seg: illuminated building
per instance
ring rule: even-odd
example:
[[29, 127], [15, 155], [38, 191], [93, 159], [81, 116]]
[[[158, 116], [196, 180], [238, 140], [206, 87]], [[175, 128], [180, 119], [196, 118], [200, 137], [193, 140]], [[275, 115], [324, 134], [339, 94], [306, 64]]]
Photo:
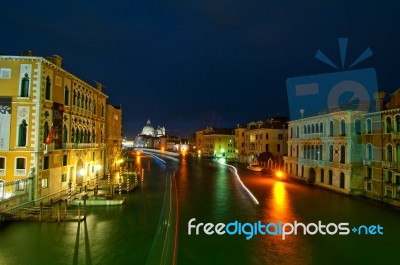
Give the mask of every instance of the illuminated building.
[[260, 154], [267, 153], [272, 156], [275, 163], [282, 164], [283, 160], [283, 156], [287, 154], [287, 136], [288, 132], [287, 127], [287, 118], [277, 118], [271, 118], [266, 121], [251, 122], [246, 125], [246, 129], [244, 132], [244, 155], [238, 156], [239, 161], [249, 163], [257, 161], [260, 157]]
[[359, 111], [343, 110], [294, 120], [289, 122], [288, 155], [284, 158], [285, 166], [288, 176], [329, 189], [344, 193], [348, 193], [361, 194], [363, 189], [362, 162], [361, 125], [363, 112]]
[[63, 196], [71, 182], [72, 189], [78, 189], [93, 181], [97, 174], [103, 175], [105, 159], [105, 121], [107, 95], [103, 94], [101, 83], [95, 87], [90, 85], [62, 68], [62, 58], [56, 55], [49, 58], [37, 57], [29, 52], [19, 56], [0, 56], [0, 119], [1, 123], [0, 134], [0, 200], [30, 189], [30, 200], [42, 198], [55, 199], [59, 196]]
[[122, 110], [121, 106], [113, 106], [107, 103], [106, 110], [106, 147], [105, 154], [106, 160], [105, 158], [104, 172], [105, 174], [110, 173], [116, 170], [119, 170], [119, 164], [118, 162], [121, 158], [121, 151], [123, 139], [122, 136]]
[[245, 145], [244, 147], [245, 137], [244, 133], [246, 129], [246, 127], [244, 126], [242, 126], [238, 124], [237, 126], [238, 127], [234, 129], [235, 133], [235, 140], [234, 144], [235, 152], [235, 158], [239, 160], [240, 161], [246, 161], [247, 157], [245, 153]]
[[223, 128], [208, 127], [202, 130], [196, 131], [196, 146], [198, 154], [199, 155], [207, 157], [215, 157], [232, 158], [236, 158], [235, 153], [235, 146], [234, 148], [235, 136], [234, 129]]
[[379, 106], [378, 111], [370, 113], [363, 114], [363, 127], [365, 128], [362, 139], [363, 147], [363, 159], [364, 193], [367, 197], [395, 205], [400, 206], [400, 104], [400, 91], [398, 90], [391, 95], [388, 102], [384, 102], [385, 93], [381, 91], [375, 94], [375, 98], [377, 101], [376, 105]]
[[159, 125], [157, 129], [156, 129], [152, 126], [150, 121], [149, 118], [146, 124], [143, 128], [141, 133], [135, 137], [134, 144], [135, 147], [151, 148], [155, 149], [159, 149], [161, 146], [161, 142], [160, 138], [164, 136], [166, 131], [165, 127], [160, 127]]

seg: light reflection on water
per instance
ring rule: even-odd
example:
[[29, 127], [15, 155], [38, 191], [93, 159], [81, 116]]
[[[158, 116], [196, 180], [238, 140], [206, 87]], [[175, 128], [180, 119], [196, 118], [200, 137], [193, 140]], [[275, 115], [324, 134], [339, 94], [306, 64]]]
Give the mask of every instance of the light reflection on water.
[[[287, 236], [284, 241], [281, 235], [265, 235], [257, 238], [262, 246], [264, 259], [263, 260], [269, 264], [310, 264], [311, 262], [310, 255], [311, 247], [307, 239], [299, 236]], [[291, 200], [286, 187], [287, 183], [276, 181], [270, 179], [266, 181], [266, 191], [267, 193], [265, 199], [264, 212], [262, 221], [265, 224], [272, 222], [276, 224], [280, 222], [283, 224], [287, 222], [293, 223], [294, 221], [299, 219], [294, 212], [292, 207]]]
[[[177, 170], [176, 178], [179, 204], [179, 213], [178, 264], [325, 264], [396, 264], [397, 243], [400, 236], [400, 214], [371, 205], [359, 200], [320, 189], [289, 182], [277, 182], [266, 173], [259, 174], [245, 170], [238, 170], [243, 182], [259, 201], [260, 205], [255, 205], [227, 168], [208, 161], [187, 158], [181, 161], [179, 169], [175, 165], [164, 167], [153, 160], [150, 165], [148, 158], [141, 158], [141, 164], [145, 170], [145, 178], [135, 192], [128, 196], [127, 205], [120, 207], [103, 207], [90, 209], [86, 223], [17, 223], [0, 227], [0, 264], [47, 264], [67, 265], [74, 264], [146, 264], [158, 223], [165, 190], [165, 172]], [[229, 222], [237, 220], [243, 223], [261, 221], [265, 224], [271, 222], [302, 222], [307, 223], [320, 221], [329, 222], [341, 222], [345, 221], [355, 224], [380, 224], [384, 226], [385, 235], [380, 237], [364, 236], [334, 236], [288, 235], [284, 241], [280, 235], [258, 235], [247, 241], [244, 236], [215, 235], [189, 236], [187, 232], [187, 221], [194, 217], [200, 222]]]

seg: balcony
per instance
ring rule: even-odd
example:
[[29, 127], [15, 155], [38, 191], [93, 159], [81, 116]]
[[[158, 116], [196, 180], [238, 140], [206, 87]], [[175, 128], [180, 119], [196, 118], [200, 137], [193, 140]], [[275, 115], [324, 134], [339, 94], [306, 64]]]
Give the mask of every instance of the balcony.
[[99, 148], [99, 144], [97, 143], [64, 143], [63, 145], [63, 149], [86, 149], [95, 148]]
[[6, 174], [6, 170], [4, 169], [0, 169], [0, 176], [5, 176]]
[[394, 140], [400, 140], [400, 132], [391, 132], [391, 139]]
[[363, 163], [364, 166], [371, 166], [373, 162], [372, 160], [364, 160]]
[[382, 161], [382, 167], [384, 168], [391, 169], [392, 168], [394, 163], [391, 161]]
[[26, 169], [15, 169], [15, 176], [25, 176], [26, 174]]

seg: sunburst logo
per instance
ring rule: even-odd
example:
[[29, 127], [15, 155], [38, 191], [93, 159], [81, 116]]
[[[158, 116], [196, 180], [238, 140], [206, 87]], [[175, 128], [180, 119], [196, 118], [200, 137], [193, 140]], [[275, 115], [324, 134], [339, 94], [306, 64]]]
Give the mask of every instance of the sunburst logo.
[[319, 49], [314, 57], [338, 71], [330, 73], [289, 78], [286, 81], [288, 98], [290, 109], [291, 120], [344, 110], [351, 110], [367, 112], [378, 110], [374, 100], [374, 95], [377, 91], [377, 85], [376, 72], [374, 68], [369, 68], [353, 70], [352, 68], [367, 59], [373, 55], [372, 50], [368, 47], [352, 62], [346, 68], [346, 58], [348, 43], [348, 38], [338, 38], [341, 67], [336, 64], [323, 52]]

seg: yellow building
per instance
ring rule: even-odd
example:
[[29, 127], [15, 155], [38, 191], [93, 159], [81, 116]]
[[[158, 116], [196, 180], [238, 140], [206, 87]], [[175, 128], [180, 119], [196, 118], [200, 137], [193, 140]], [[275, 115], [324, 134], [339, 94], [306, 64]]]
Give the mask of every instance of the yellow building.
[[240, 161], [245, 161], [247, 156], [246, 157], [245, 150], [245, 135], [246, 127], [244, 126], [240, 126], [239, 123], [236, 129], [235, 127], [235, 141], [234, 145], [235, 149], [235, 158], [239, 160]]
[[106, 156], [104, 168], [104, 173], [110, 173], [116, 170], [119, 170], [119, 165], [118, 160], [120, 160], [122, 155], [121, 153], [122, 149], [122, 143], [123, 139], [122, 134], [122, 110], [121, 106], [113, 106], [107, 103], [106, 118], [106, 145], [107, 143], [106, 152]]
[[235, 135], [233, 129], [221, 128], [207, 127], [205, 130], [196, 131], [196, 147], [198, 151], [198, 155], [209, 157], [215, 157], [234, 158], [236, 157], [234, 144], [235, 142]]
[[104, 162], [105, 142], [105, 109], [107, 96], [102, 92], [101, 85], [93, 87], [65, 70], [61, 67], [62, 58], [56, 55], [49, 58], [37, 57], [28, 52], [20, 56], [0, 56], [0, 199], [6, 199], [20, 193], [26, 193], [30, 190], [30, 200], [63, 196], [71, 183], [72, 189], [80, 189], [90, 182], [94, 181], [96, 174], [102, 174]]

